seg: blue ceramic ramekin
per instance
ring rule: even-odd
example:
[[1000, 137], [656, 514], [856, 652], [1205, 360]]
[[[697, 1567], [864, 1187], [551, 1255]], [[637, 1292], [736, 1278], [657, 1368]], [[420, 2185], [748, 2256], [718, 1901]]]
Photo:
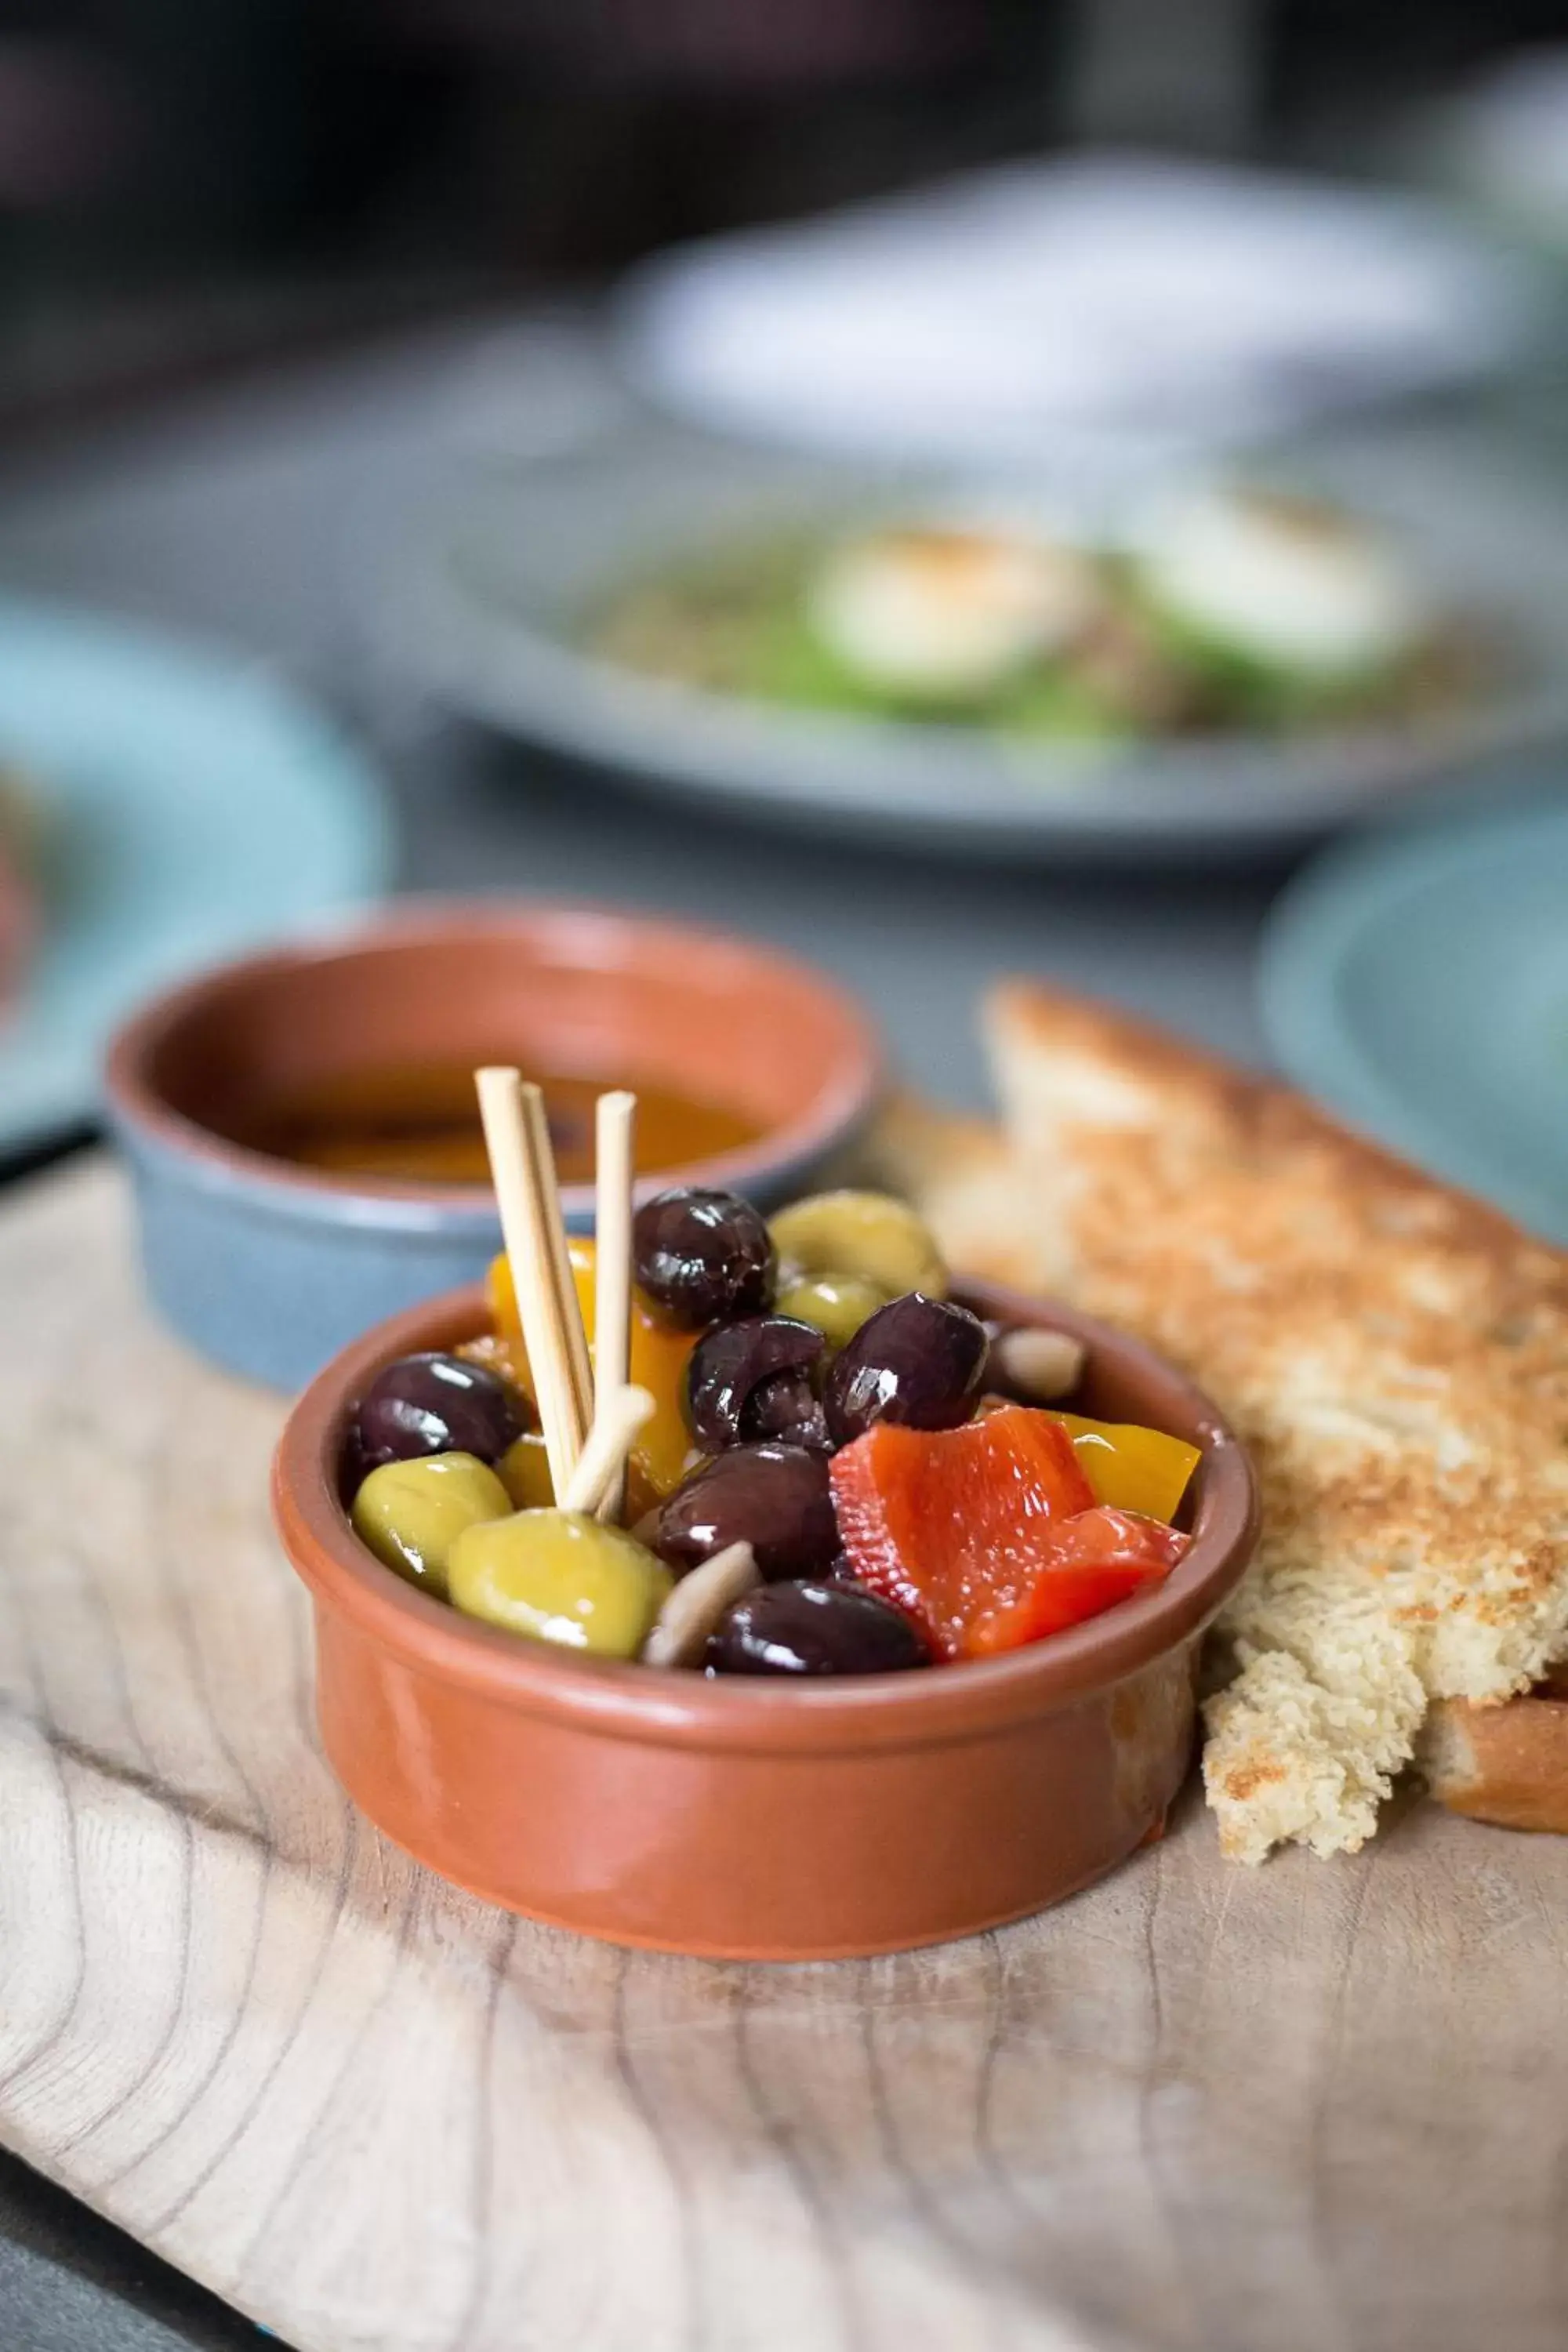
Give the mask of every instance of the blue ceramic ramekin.
[[[500, 1244], [493, 1201], [484, 1188], [355, 1178], [302, 1167], [232, 1142], [244, 1108], [298, 1085], [405, 1063], [506, 1060], [622, 1083], [661, 1083], [749, 1114], [761, 1131], [746, 1147], [643, 1180], [644, 1193], [682, 1181], [731, 1185], [766, 1207], [801, 1188], [868, 1120], [880, 1085], [880, 1054], [867, 1018], [832, 982], [786, 958], [721, 933], [616, 912], [504, 900], [413, 904], [348, 934], [224, 965], [160, 997], [132, 1017], [111, 1043], [106, 1071], [107, 1114], [133, 1174], [147, 1287], [163, 1316], [191, 1344], [227, 1370], [291, 1391], [372, 1323], [479, 1276]], [[592, 1229], [592, 1189], [564, 1188], [568, 1224]]]

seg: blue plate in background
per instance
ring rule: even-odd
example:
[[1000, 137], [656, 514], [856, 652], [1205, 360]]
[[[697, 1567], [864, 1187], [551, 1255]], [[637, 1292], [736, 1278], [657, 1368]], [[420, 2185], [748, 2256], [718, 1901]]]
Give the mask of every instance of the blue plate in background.
[[1276, 1053], [1291, 1077], [1354, 1125], [1435, 1172], [1490, 1200], [1537, 1234], [1568, 1244], [1568, 802], [1559, 798], [1429, 825], [1405, 824], [1338, 846], [1313, 863], [1282, 897], [1265, 939], [1261, 974], [1263, 1013]]
[[0, 1150], [25, 1148], [96, 1111], [100, 1045], [119, 1019], [143, 994], [207, 961], [258, 944], [318, 916], [380, 893], [391, 876], [393, 835], [380, 790], [368, 763], [261, 667], [191, 647], [173, 638], [45, 605], [0, 601], [0, 761], [26, 771], [40, 800], [46, 931], [18, 1006], [0, 1029]]

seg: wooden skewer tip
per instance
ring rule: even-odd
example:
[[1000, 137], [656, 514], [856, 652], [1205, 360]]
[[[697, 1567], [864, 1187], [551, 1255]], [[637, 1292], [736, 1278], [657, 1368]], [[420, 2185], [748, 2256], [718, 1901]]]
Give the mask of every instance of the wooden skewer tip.
[[[624, 1089], [601, 1095], [595, 1108], [595, 1398], [606, 1396], [626, 1381], [630, 1370], [632, 1227], [637, 1097]], [[618, 1470], [609, 1482], [599, 1506], [602, 1517], [618, 1517], [624, 1496], [624, 1477]]]
[[552, 1227], [559, 1219], [559, 1200], [539, 1147], [538, 1089], [526, 1087], [515, 1067], [487, 1065], [474, 1073], [506, 1251], [534, 1383], [553, 1485], [558, 1495], [569, 1485], [581, 1451], [587, 1417], [587, 1402], [580, 1400], [574, 1374], [570, 1333], [561, 1293], [564, 1240], [557, 1252]]
[[606, 1487], [619, 1475], [637, 1436], [657, 1411], [656, 1399], [645, 1389], [626, 1383], [605, 1398], [569, 1481], [557, 1491], [559, 1506], [570, 1512], [595, 1511]]

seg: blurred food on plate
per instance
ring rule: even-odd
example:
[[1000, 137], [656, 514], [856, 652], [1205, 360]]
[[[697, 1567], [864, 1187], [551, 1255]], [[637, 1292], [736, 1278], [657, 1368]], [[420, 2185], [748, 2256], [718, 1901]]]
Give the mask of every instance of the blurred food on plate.
[[1568, 536], [1561, 479], [1469, 422], [1409, 416], [1339, 428], [1232, 465], [1170, 466], [1146, 482], [1075, 499], [1030, 474], [846, 464], [701, 433], [644, 414], [541, 458], [462, 457], [372, 586], [392, 659], [438, 704], [656, 792], [730, 812], [970, 856], [1197, 858], [1311, 839], [1394, 793], [1562, 740], [1568, 731]]
[[625, 584], [585, 620], [584, 641], [604, 659], [707, 691], [863, 718], [964, 723], [1025, 736], [1117, 738], [1231, 731], [1287, 732], [1359, 722], [1411, 723], [1459, 699], [1489, 669], [1483, 625], [1444, 606], [1399, 545], [1370, 520], [1298, 491], [1248, 485], [1194, 485], [1149, 503], [1124, 535], [1095, 542], [1017, 518], [910, 515], [840, 533], [820, 530], [713, 546]]

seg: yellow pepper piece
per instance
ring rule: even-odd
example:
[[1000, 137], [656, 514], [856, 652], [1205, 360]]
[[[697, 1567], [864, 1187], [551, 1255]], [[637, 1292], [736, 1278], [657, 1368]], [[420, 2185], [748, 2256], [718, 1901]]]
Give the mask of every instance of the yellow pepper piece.
[[[640, 1433], [629, 1461], [627, 1511], [631, 1517], [640, 1492], [648, 1492], [655, 1502], [668, 1495], [684, 1478], [697, 1456], [685, 1412], [687, 1367], [698, 1335], [670, 1330], [658, 1322], [640, 1294], [633, 1289], [629, 1379], [654, 1395], [658, 1411]], [[486, 1278], [487, 1295], [498, 1334], [508, 1342], [508, 1353], [521, 1385], [532, 1396], [509, 1261], [504, 1253], [493, 1259]], [[592, 1352], [595, 1295], [595, 1244], [590, 1237], [571, 1236], [568, 1244], [569, 1262]]]
[[[517, 1509], [551, 1507], [556, 1500], [542, 1433], [536, 1430], [521, 1434], [499, 1459], [494, 1467], [513, 1505]], [[636, 1451], [628, 1460], [624, 1507], [620, 1517], [628, 1528], [664, 1500], [664, 1493], [653, 1486], [644, 1457]], [[694, 1447], [683, 1466], [683, 1474], [703, 1458]]]
[[1166, 1433], [1137, 1424], [1113, 1424], [1067, 1412], [1053, 1412], [1050, 1416], [1068, 1429], [1097, 1503], [1136, 1512], [1169, 1524], [1173, 1517], [1200, 1456], [1200, 1449]]
[[555, 1497], [543, 1436], [538, 1430], [521, 1433], [503, 1453], [494, 1467], [515, 1509], [548, 1507], [553, 1505]]

